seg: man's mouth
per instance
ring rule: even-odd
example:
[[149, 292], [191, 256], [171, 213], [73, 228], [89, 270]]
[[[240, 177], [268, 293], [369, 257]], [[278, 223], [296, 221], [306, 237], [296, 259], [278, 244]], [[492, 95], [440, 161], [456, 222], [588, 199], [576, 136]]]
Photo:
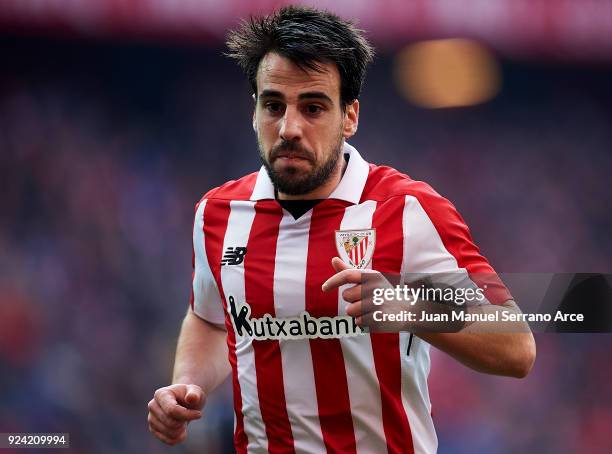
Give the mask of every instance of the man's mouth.
[[288, 153], [286, 154], [282, 154], [278, 155], [276, 159], [293, 160], [310, 160], [302, 155], [293, 153]]
[[307, 154], [297, 151], [281, 151], [273, 157], [272, 161], [281, 160], [284, 162], [299, 161], [307, 161], [309, 162], [313, 160]]

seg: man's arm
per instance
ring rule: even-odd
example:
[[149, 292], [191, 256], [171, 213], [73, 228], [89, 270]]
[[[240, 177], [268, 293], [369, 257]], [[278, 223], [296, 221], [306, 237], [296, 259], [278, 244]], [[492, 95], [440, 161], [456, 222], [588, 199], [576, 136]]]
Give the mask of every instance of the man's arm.
[[[536, 353], [535, 342], [526, 322], [505, 323], [499, 326], [492, 325], [487, 322], [475, 322], [456, 333], [417, 333], [419, 337], [450, 355], [465, 365], [477, 371], [493, 374], [510, 376], [521, 378], [527, 375], [534, 363]], [[348, 315], [356, 317], [359, 325], [366, 309], [362, 303], [362, 278], [364, 271], [351, 268], [336, 256], [332, 261], [332, 265], [337, 273], [326, 281], [321, 288], [325, 291], [330, 291], [346, 284], [356, 284], [343, 292], [343, 298], [350, 303], [346, 311]], [[502, 306], [487, 305], [482, 307], [483, 312], [504, 311], [520, 312], [514, 301], [508, 301]], [[381, 282], [386, 282], [383, 275], [374, 271], [369, 272], [379, 274]], [[409, 327], [404, 326], [397, 330], [404, 329], [410, 331]]]
[[166, 443], [172, 445], [182, 442], [187, 436], [187, 425], [191, 420], [198, 419], [202, 416], [201, 410], [204, 405], [206, 396], [216, 388], [230, 373], [226, 340], [226, 331], [198, 317], [190, 308], [183, 322], [177, 345], [172, 385], [156, 390], [153, 398], [148, 405], [149, 412], [148, 417], [149, 429], [157, 438]]
[[227, 334], [226, 330], [201, 318], [189, 309], [183, 322], [177, 346], [172, 384], [195, 384], [201, 387], [206, 396], [226, 379], [231, 370], [228, 359]]
[[[416, 334], [427, 342], [448, 354], [463, 364], [479, 372], [523, 378], [528, 374], [534, 363], [536, 355], [536, 344], [527, 322], [512, 322], [519, 326], [513, 327], [512, 332], [492, 332], [491, 322], [474, 322], [461, 332], [455, 333], [422, 333]], [[514, 301], [508, 301], [502, 307], [490, 305], [485, 308], [487, 312], [510, 310], [518, 312], [518, 307]]]

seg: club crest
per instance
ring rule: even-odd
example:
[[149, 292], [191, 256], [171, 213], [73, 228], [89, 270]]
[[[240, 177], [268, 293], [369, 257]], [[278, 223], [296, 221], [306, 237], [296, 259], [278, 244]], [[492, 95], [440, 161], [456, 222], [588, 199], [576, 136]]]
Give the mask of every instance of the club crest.
[[369, 263], [372, 258], [375, 246], [376, 234], [375, 229], [366, 229], [364, 230], [337, 230], [335, 233], [336, 247], [340, 258], [345, 262], [358, 269], [364, 269]]

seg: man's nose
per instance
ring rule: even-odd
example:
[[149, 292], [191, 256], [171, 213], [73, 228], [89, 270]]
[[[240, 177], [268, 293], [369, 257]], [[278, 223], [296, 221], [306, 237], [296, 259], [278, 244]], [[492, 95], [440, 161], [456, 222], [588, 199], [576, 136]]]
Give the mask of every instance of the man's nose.
[[286, 141], [300, 140], [302, 136], [302, 119], [299, 111], [295, 108], [287, 107], [285, 111], [284, 115], [281, 121], [280, 137]]

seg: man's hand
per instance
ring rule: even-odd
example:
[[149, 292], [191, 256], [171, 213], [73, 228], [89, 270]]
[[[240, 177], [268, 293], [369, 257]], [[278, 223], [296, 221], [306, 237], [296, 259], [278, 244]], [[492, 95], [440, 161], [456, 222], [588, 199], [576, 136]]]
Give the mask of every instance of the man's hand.
[[[346, 310], [347, 315], [354, 317], [358, 326], [368, 326], [371, 321], [371, 312], [376, 307], [371, 304], [371, 297], [372, 293], [375, 288], [391, 288], [391, 285], [385, 277], [380, 273], [376, 271], [368, 269], [356, 269], [343, 262], [339, 257], [332, 258], [332, 265], [337, 273], [328, 279], [322, 286], [322, 291], [330, 291], [346, 284], [356, 284], [344, 290], [342, 296], [344, 300], [350, 303]], [[367, 280], [362, 278], [365, 273], [369, 274]]]
[[[354, 317], [361, 315], [361, 271], [351, 267], [345, 263], [338, 257], [332, 258], [332, 265], [337, 274], [329, 278], [326, 282], [322, 284], [322, 290], [326, 292], [333, 290], [349, 283], [357, 284], [343, 291], [342, 297], [348, 302], [351, 303], [347, 309], [347, 314]], [[361, 321], [357, 317], [356, 321], [359, 325]]]
[[176, 384], [157, 389], [152, 400], [148, 404], [148, 420], [149, 430], [161, 441], [170, 445], [174, 445], [183, 441], [187, 435], [187, 426], [190, 421], [201, 418], [205, 400], [205, 396], [200, 386], [192, 384]]
[[[337, 273], [328, 279], [322, 286], [322, 291], [330, 291], [347, 284], [356, 284], [342, 291], [342, 298], [349, 303], [346, 309], [347, 314], [355, 319], [356, 324], [363, 328], [368, 328], [370, 332], [445, 332], [457, 332], [463, 327], [463, 323], [456, 323], [429, 321], [420, 320], [422, 312], [426, 312], [432, 316], [442, 314], [449, 316], [448, 312], [453, 308], [446, 305], [421, 299], [406, 299], [395, 295], [393, 284], [399, 283], [399, 276], [385, 275], [377, 271], [369, 269], [353, 269], [338, 257], [334, 257], [331, 264]], [[375, 290], [379, 292], [379, 297], [389, 289], [393, 296], [377, 302], [373, 298]], [[415, 288], [423, 282], [422, 278], [427, 275], [415, 275], [415, 280], [409, 284]]]

